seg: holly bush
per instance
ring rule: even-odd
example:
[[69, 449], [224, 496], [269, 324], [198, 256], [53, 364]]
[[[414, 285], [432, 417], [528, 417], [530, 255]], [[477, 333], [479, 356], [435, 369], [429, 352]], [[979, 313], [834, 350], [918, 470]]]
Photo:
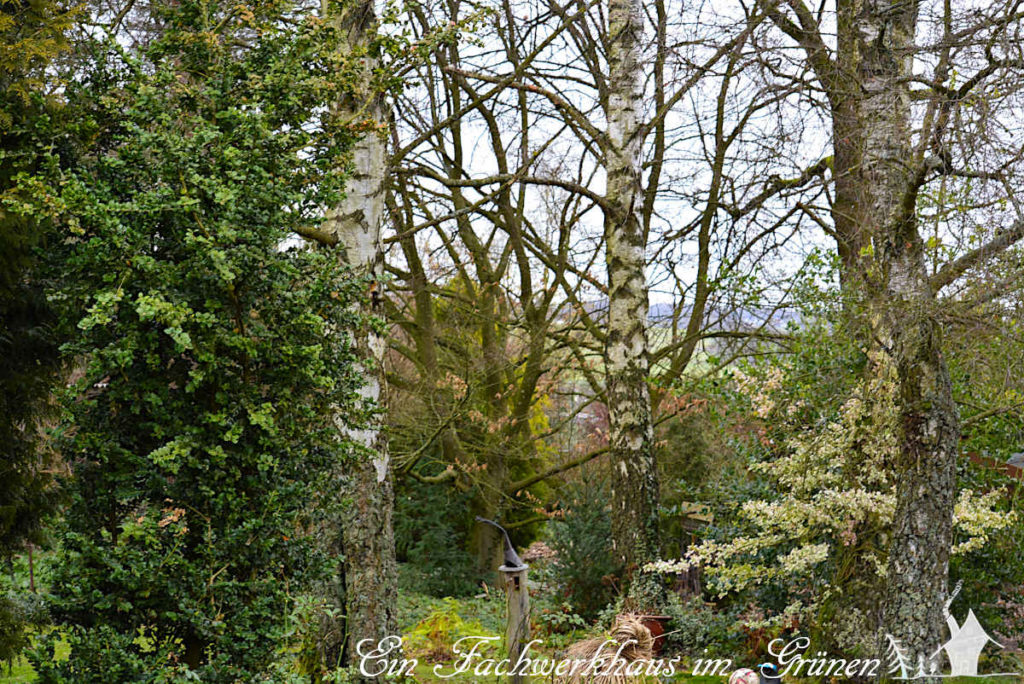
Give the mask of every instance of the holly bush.
[[[280, 650], [297, 597], [330, 569], [313, 533], [330, 500], [329, 479], [337, 476], [349, 452], [339, 425], [357, 426], [364, 416], [356, 395], [359, 381], [348, 331], [360, 323], [354, 302], [362, 288], [329, 251], [300, 248], [295, 232], [318, 222], [341, 195], [345, 155], [355, 134], [336, 125], [327, 106], [344, 86], [330, 27], [288, 4], [184, 0], [146, 5], [148, 16], [132, 18], [148, 34], [129, 49], [121, 38], [95, 38], [77, 46], [84, 63], [65, 96], [79, 115], [75, 127], [51, 134], [77, 141], [51, 164], [49, 195], [63, 235], [50, 252], [59, 285], [51, 295], [69, 329], [63, 354], [74, 362], [76, 380], [65, 393], [58, 442], [73, 472], [50, 601], [58, 629], [40, 643], [32, 658], [43, 682], [161, 681], [252, 682], [264, 677]], [[52, 659], [59, 638], [70, 644], [70, 659]]]

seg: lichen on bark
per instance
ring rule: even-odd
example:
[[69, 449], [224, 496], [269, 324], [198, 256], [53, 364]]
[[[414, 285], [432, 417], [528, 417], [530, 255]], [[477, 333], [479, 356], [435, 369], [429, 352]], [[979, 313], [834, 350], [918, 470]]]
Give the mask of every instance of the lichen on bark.
[[646, 240], [640, 214], [643, 202], [641, 170], [642, 131], [640, 113], [644, 84], [642, 53], [644, 29], [643, 4], [638, 0], [610, 0], [608, 8], [609, 62], [609, 93], [606, 108], [608, 122], [606, 160], [607, 184], [604, 220], [609, 301], [605, 355], [606, 375], [606, 403], [609, 412], [611, 461], [613, 468], [613, 549], [631, 574], [626, 603], [633, 610], [656, 611], [665, 598], [659, 576], [641, 571], [644, 564], [658, 557], [658, 483], [653, 451], [652, 407], [648, 384], [649, 367], [647, 326], [648, 300], [645, 267]]

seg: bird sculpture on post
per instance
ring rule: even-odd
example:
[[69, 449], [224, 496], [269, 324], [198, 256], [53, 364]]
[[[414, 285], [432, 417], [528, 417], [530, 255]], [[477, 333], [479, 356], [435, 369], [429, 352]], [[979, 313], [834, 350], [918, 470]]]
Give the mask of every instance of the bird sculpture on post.
[[504, 571], [517, 570], [523, 569], [527, 567], [515, 550], [507, 532], [502, 526], [493, 521], [477, 516], [475, 521], [488, 524], [498, 529], [504, 537], [504, 562], [500, 570]]
[[[528, 567], [514, 549], [507, 531], [500, 525], [493, 521], [477, 516], [475, 521], [495, 526], [504, 536], [504, 563], [498, 568], [504, 577], [504, 582], [507, 595], [507, 622], [505, 639], [509, 659], [514, 666], [519, 660], [524, 646], [529, 640], [529, 596], [526, 579]], [[513, 671], [509, 679], [512, 684], [522, 684], [526, 678], [521, 672]]]

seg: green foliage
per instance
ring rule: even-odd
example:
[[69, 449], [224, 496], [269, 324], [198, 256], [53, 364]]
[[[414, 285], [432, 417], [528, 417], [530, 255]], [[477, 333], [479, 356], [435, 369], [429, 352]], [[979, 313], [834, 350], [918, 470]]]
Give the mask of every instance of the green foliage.
[[[446, 598], [408, 632], [405, 635], [404, 647], [407, 655], [429, 661], [443, 661], [453, 657], [452, 645], [462, 637], [481, 637], [496, 636], [488, 633], [478, 621], [464, 619], [460, 613], [460, 603], [453, 598]], [[488, 641], [481, 645], [480, 652], [486, 654], [493, 651], [498, 645], [498, 641]]]
[[431, 614], [453, 604], [457, 605], [456, 612], [461, 615], [471, 616], [489, 633], [498, 633], [504, 630], [506, 623], [506, 596], [501, 592], [486, 592], [477, 596], [457, 599], [450, 597], [439, 599], [426, 595], [407, 591], [399, 593], [397, 620], [399, 631], [405, 633], [411, 630]]
[[0, 103], [0, 446], [0, 478], [5, 483], [0, 493], [0, 554], [7, 557], [37, 535], [41, 517], [52, 508], [52, 492], [39, 446], [39, 419], [43, 417], [56, 364], [56, 345], [52, 334], [53, 316], [41, 291], [35, 252], [46, 223], [19, 209], [26, 207], [22, 183], [30, 184], [42, 161], [33, 130], [53, 114], [55, 106], [45, 98], [43, 72], [64, 47], [64, 33], [68, 27], [70, 13], [56, 3], [39, 0], [28, 2], [1, 0], [0, 5], [0, 90], [5, 94]]
[[471, 555], [465, 550], [467, 543], [465, 529], [464, 513], [470, 502], [472, 496], [450, 488], [420, 483], [414, 480], [406, 480], [397, 488], [394, 524], [396, 554], [400, 563], [400, 584], [403, 589], [436, 597], [456, 597], [469, 595], [478, 588], [481, 578], [475, 571]]
[[[810, 430], [800, 420], [789, 422], [803, 408], [785, 399], [794, 368], [774, 363], [754, 376], [736, 370], [736, 383], [750, 399], [755, 414], [772, 423], [765, 458], [751, 468], [774, 485], [775, 491], [766, 499], [744, 501], [736, 513], [750, 531], [722, 540], [708, 540], [690, 551], [690, 558], [705, 564], [718, 596], [773, 586], [781, 590], [787, 600], [781, 610], [766, 612], [747, 623], [751, 630], [775, 629], [795, 621], [810, 629], [823, 630], [846, 654], [873, 647], [873, 597], [881, 588], [887, 561], [887, 539], [896, 505], [895, 484], [890, 466], [897, 456], [899, 421], [894, 373], [877, 360], [871, 375], [845, 400], [835, 416]], [[955, 554], [983, 546], [989, 533], [1012, 524], [1013, 518], [996, 513], [997, 499], [965, 489], [960, 495], [954, 520], [962, 540], [953, 550]]]
[[[73, 4], [50, 0], [0, 0], [0, 89], [5, 95], [0, 107], [0, 131], [5, 133], [30, 119], [42, 95], [48, 90], [47, 66], [67, 47], [66, 34], [71, 27], [76, 14]], [[3, 150], [10, 152], [11, 148], [4, 146]]]
[[[741, 481], [718, 497], [705, 490], [700, 501], [715, 507], [715, 524], [705, 531], [705, 541], [689, 552], [687, 563], [654, 565], [669, 573], [699, 563], [705, 568], [709, 587], [722, 605], [736, 608], [757, 607], [739, 616], [752, 639], [796, 626], [832, 650], [853, 655], [874, 648], [877, 596], [883, 584], [895, 497], [893, 470], [900, 428], [894, 372], [881, 353], [870, 353], [858, 343], [857, 302], [843, 302], [827, 284], [828, 263], [813, 261], [795, 290], [804, 306], [801, 325], [792, 327], [783, 354], [769, 354], [756, 363], [740, 364], [730, 370], [730, 379], [708, 389], [731, 409], [723, 417], [721, 432], [746, 435], [733, 441], [737, 453], [750, 464]], [[1020, 524], [1002, 498], [999, 484], [962, 475], [957, 506], [953, 570], [973, 579], [975, 606], [992, 601], [1010, 581], [1020, 563], [1007, 541]], [[976, 390], [967, 383], [957, 388], [966, 397]], [[999, 570], [984, 570], [983, 563]]]
[[[22, 211], [33, 199], [25, 186], [34, 187], [46, 153], [38, 144], [37, 129], [60, 115], [59, 103], [48, 95], [47, 70], [66, 46], [65, 35], [74, 14], [62, 3], [49, 0], [0, 0], [0, 127], [0, 482], [0, 558], [8, 561], [28, 543], [43, 544], [42, 523], [55, 508], [57, 493], [52, 481], [53, 453], [40, 438], [44, 422], [52, 417], [49, 397], [58, 365], [57, 341], [54, 332], [55, 316], [45, 299], [37, 252], [52, 231], [45, 213]], [[0, 658], [9, 662], [25, 644], [27, 624], [42, 618], [34, 597], [21, 587], [11, 587], [0, 599]]]
[[6, 668], [16, 667], [20, 663], [27, 668], [22, 652], [31, 645], [33, 635], [45, 632], [50, 628], [50, 619], [45, 599], [45, 589], [49, 585], [54, 552], [34, 550], [31, 564], [27, 553], [16, 554], [8, 559], [4, 572], [0, 576], [0, 660]]
[[[53, 454], [40, 438], [42, 423], [52, 416], [49, 396], [58, 365], [53, 313], [44, 300], [33, 266], [27, 264], [25, 268], [14, 268], [21, 279], [7, 288], [0, 286], [0, 446], [0, 480], [5, 484], [0, 490], [0, 555], [6, 557], [22, 549], [25, 542], [44, 543], [40, 524], [55, 507], [57, 496], [52, 477]], [[0, 243], [9, 245], [4, 236], [0, 236]]]
[[666, 646], [670, 652], [678, 652], [690, 657], [717, 656], [734, 657], [739, 650], [743, 637], [737, 629], [737, 617], [734, 610], [718, 610], [698, 596], [691, 596], [684, 599], [672, 593], [663, 608], [665, 614], [671, 618], [667, 628]]
[[[1020, 515], [1021, 482], [1004, 476], [995, 466], [1021, 451], [1024, 438], [1024, 377], [1018, 369], [1024, 353], [1020, 297], [1001, 297], [994, 302], [984, 295], [977, 297], [983, 304], [969, 303], [944, 327], [944, 340], [955, 397], [959, 400], [963, 431], [961, 450], [966, 457], [959, 462], [957, 475], [960, 485], [978, 491], [1002, 490], [1009, 493], [1001, 503], [1001, 510], [1018, 511], [1015, 525], [992, 536], [982, 546], [951, 558], [950, 581], [964, 580], [963, 590], [951, 609], [959, 618], [969, 605], [985, 627], [998, 633], [997, 639], [1007, 647], [1005, 653], [1024, 642], [1024, 603], [1019, 588], [1024, 585], [1024, 516]], [[985, 271], [967, 280], [962, 298], [971, 303], [976, 292], [985, 293], [998, 281], [1019, 270], [1019, 251], [1004, 255], [1004, 262], [992, 262]], [[1004, 669], [1020, 669], [1015, 665], [1007, 664]]]
[[33, 659], [42, 681], [176, 681], [194, 676], [209, 682], [253, 681], [266, 671], [289, 632], [294, 597], [329, 569], [311, 534], [327, 502], [313, 499], [347, 454], [333, 417], [346, 407], [354, 424], [363, 412], [354, 399], [358, 378], [346, 331], [358, 324], [351, 304], [360, 287], [328, 252], [283, 248], [296, 227], [317, 222], [339, 196], [344, 152], [352, 137], [336, 129], [322, 103], [336, 95], [332, 33], [315, 18], [297, 15], [290, 5], [273, 3], [239, 8], [230, 3], [185, 2], [150, 7], [163, 29], [141, 52], [130, 54], [115, 40], [81, 46], [91, 58], [65, 96], [80, 118], [72, 134], [89, 146], [59, 165], [54, 157], [49, 179], [59, 195], [61, 242], [50, 251], [63, 285], [54, 296], [74, 337], [63, 352], [79, 366], [79, 380], [66, 392], [60, 445], [74, 472], [52, 589], [53, 614], [72, 652], [66, 663], [51, 660], [56, 635], [43, 639]]
[[[680, 408], [678, 414], [671, 420], [667, 421], [657, 429], [655, 451], [659, 472], [659, 482], [678, 482], [677, 492], [681, 493], [691, 491], [699, 486], [711, 476], [711, 466], [706, 426], [699, 415], [684, 412], [686, 408]], [[676, 503], [673, 498], [662, 496], [662, 503]]]
[[30, 635], [29, 626], [45, 624], [46, 618], [46, 609], [39, 597], [30, 593], [12, 591], [0, 596], [0, 661], [11, 663], [29, 644]]
[[[395, 521], [400, 556], [429, 574], [412, 587], [438, 595], [463, 593], [477, 583], [479, 573], [492, 571], [498, 536], [492, 527], [481, 528], [474, 520], [477, 515], [505, 524], [518, 523], [509, 534], [517, 547], [525, 547], [537, 537], [542, 520], [536, 510], [551, 499], [551, 488], [543, 480], [504, 496], [514, 484], [546, 469], [557, 454], [542, 436], [551, 431], [547, 415], [551, 402], [545, 391], [558, 372], [545, 367], [543, 377], [531, 374], [524, 360], [529, 353], [512, 300], [503, 294], [483, 296], [486, 289], [455, 278], [438, 286], [443, 295], [431, 303], [437, 358], [417, 358], [415, 364], [396, 363], [397, 372], [404, 372], [403, 382], [396, 383], [389, 413], [391, 444], [396, 456], [396, 472], [404, 473]], [[452, 563], [434, 572], [443, 553]], [[455, 542], [477, 557], [454, 552]], [[430, 488], [453, 488], [456, 493], [430, 492]], [[409, 347], [424, 348], [420, 342]]]
[[548, 635], [561, 635], [575, 633], [576, 630], [585, 629], [589, 626], [587, 621], [581, 616], [574, 612], [571, 605], [564, 601], [551, 607], [545, 607], [536, 612], [536, 619]]
[[[1024, 586], [1024, 517], [1018, 514], [1013, 525], [990, 536], [985, 543], [967, 552], [952, 556], [950, 564], [951, 587], [959, 580], [963, 580], [962, 592], [950, 609], [962, 621], [968, 607], [974, 611], [983, 625], [994, 633], [999, 633], [999, 642], [1024, 642], [1024, 613], [1020, 586]], [[976, 465], [965, 460], [958, 465], [958, 480], [961, 486], [981, 491], [1008, 491], [1014, 493], [1001, 502], [1001, 510], [1018, 510], [1015, 499], [1020, 496], [1020, 484], [991, 469]]]
[[563, 494], [563, 500], [566, 511], [563, 518], [552, 520], [549, 524], [550, 545], [559, 554], [552, 568], [552, 578], [576, 613], [587, 619], [594, 618], [615, 596], [617, 590], [616, 583], [622, 571], [611, 548], [610, 492], [607, 482], [595, 479], [588, 482], [568, 484]]

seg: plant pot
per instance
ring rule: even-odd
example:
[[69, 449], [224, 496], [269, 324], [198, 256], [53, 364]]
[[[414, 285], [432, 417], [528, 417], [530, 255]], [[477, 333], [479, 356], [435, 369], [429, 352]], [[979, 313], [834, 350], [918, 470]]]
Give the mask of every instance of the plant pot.
[[671, 616], [657, 615], [641, 615], [640, 619], [642, 623], [650, 632], [654, 639], [652, 651], [656, 654], [660, 653], [664, 647], [666, 639], [666, 626], [671, 619]]

